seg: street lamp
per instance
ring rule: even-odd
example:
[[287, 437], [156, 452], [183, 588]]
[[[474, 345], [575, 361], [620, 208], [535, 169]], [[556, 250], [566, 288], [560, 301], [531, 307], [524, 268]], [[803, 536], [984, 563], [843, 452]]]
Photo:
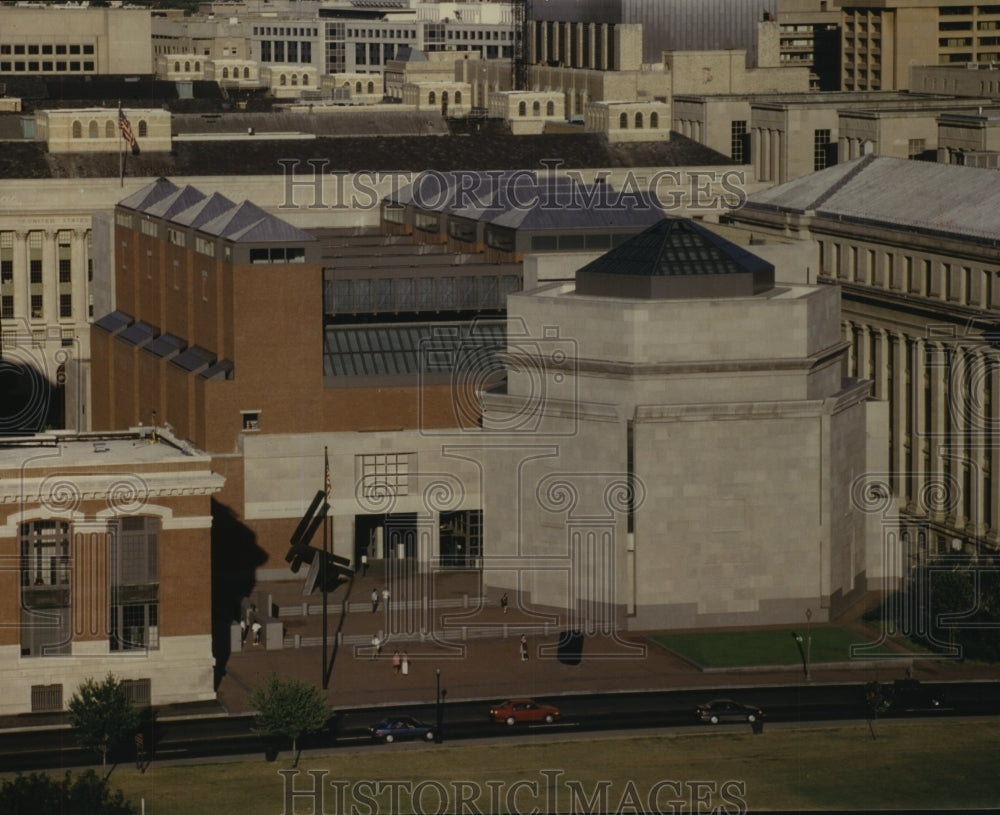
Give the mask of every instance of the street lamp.
[[448, 690], [441, 690], [441, 672], [440, 668], [435, 668], [436, 682], [436, 714], [435, 743], [443, 743], [442, 729], [443, 725], [443, 704]]
[[805, 612], [807, 623], [807, 636], [806, 645], [805, 668], [805, 676], [806, 680], [811, 680], [810, 669], [811, 641], [811, 619], [812, 613], [810, 608], [807, 608]]

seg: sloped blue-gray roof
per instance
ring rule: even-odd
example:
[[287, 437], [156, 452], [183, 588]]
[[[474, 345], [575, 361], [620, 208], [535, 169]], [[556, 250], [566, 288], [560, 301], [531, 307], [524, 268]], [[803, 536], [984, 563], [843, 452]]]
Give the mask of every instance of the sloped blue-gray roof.
[[145, 212], [148, 208], [164, 198], [176, 192], [178, 188], [174, 183], [162, 177], [120, 201], [118, 205], [142, 212]]
[[204, 193], [190, 185], [186, 185], [173, 193], [146, 207], [145, 212], [151, 216], [168, 219], [181, 212], [190, 208], [206, 197]]
[[221, 194], [216, 192], [196, 203], [189, 208], [173, 216], [171, 220], [183, 226], [198, 228], [236, 206], [232, 201]]
[[993, 242], [1000, 239], [1000, 177], [995, 170], [876, 156], [871, 154], [753, 194], [744, 205], [750, 212], [754, 209], [815, 214], [846, 221], [873, 223], [932, 234], [958, 236]]

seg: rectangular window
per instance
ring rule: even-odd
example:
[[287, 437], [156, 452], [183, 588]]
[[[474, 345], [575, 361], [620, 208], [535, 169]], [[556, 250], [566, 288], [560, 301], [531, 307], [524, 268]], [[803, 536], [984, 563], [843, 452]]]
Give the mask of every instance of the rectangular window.
[[72, 294], [66, 293], [59, 294], [59, 300], [60, 318], [72, 318]]
[[355, 460], [356, 475], [363, 491], [366, 496], [384, 495], [405, 496], [409, 494], [410, 476], [410, 459], [413, 454], [407, 453], [397, 454], [374, 454], [357, 456]]
[[158, 548], [159, 522], [155, 517], [124, 517], [119, 521], [118, 534], [111, 536], [111, 615], [110, 647], [111, 651], [138, 650], [156, 650], [159, 646], [158, 592], [159, 584]]
[[31, 317], [35, 319], [40, 319], [44, 317], [43, 302], [43, 295], [39, 294], [32, 294], [30, 297]]
[[14, 318], [14, 297], [11, 295], [3, 295], [0, 298], [0, 318], [9, 319]]
[[70, 576], [70, 532], [68, 522], [51, 520], [22, 523], [20, 536], [21, 656], [30, 657], [68, 653], [71, 639], [70, 618], [71, 581]]
[[734, 120], [731, 124], [731, 157], [734, 163], [739, 164], [745, 164], [749, 155], [747, 121], [745, 120]]
[[831, 131], [828, 129], [818, 129], [814, 131], [814, 171], [818, 171], [826, 168], [829, 164], [829, 153], [831, 141]]

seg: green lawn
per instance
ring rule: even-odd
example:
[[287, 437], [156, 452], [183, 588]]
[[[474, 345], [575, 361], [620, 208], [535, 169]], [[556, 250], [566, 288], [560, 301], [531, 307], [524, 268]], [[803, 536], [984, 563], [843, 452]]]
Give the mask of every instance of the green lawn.
[[[877, 721], [873, 741], [866, 722], [786, 730], [768, 726], [759, 736], [742, 726], [707, 727], [701, 731], [626, 738], [600, 738], [450, 745], [402, 744], [304, 758], [293, 778], [290, 753], [282, 753], [277, 760], [151, 767], [142, 776], [131, 766], [117, 767], [111, 775], [111, 787], [120, 787], [137, 806], [143, 800], [146, 815], [297, 815], [435, 812], [505, 813], [518, 812], [622, 812], [671, 811], [670, 801], [678, 802], [676, 811], [695, 812], [723, 806], [731, 812], [759, 809], [801, 810], [839, 808], [869, 812], [887, 808], [932, 810], [1000, 806], [1000, 780], [994, 762], [1000, 747], [1000, 721]], [[313, 788], [323, 790], [323, 800], [302, 793]], [[414, 806], [410, 793], [421, 792], [420, 804]]]
[[[799, 651], [790, 628], [725, 632], [704, 632], [654, 635], [651, 639], [703, 667], [722, 667], [801, 664]], [[838, 627], [813, 627], [811, 631], [810, 664], [850, 661], [850, 645], [865, 643], [858, 634]], [[806, 627], [794, 630], [803, 637], [803, 649], [809, 636]], [[880, 646], [876, 653], [883, 651], [888, 654], [889, 650]]]

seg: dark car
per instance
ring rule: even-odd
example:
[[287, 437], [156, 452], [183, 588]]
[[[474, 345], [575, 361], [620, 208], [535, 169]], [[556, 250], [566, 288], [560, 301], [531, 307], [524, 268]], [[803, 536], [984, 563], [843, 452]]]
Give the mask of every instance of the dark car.
[[940, 692], [921, 684], [919, 680], [913, 679], [898, 679], [893, 682], [891, 701], [888, 713], [919, 713], [940, 711], [944, 709], [944, 695]]
[[560, 709], [549, 705], [541, 704], [531, 699], [523, 698], [504, 701], [490, 708], [489, 716], [492, 721], [512, 726], [518, 723], [538, 722], [553, 723], [561, 717]]
[[696, 707], [695, 712], [696, 717], [699, 721], [714, 724], [722, 722], [748, 722], [753, 723], [765, 717], [764, 711], [754, 705], [748, 705], [729, 699], [717, 699]]
[[409, 716], [398, 716], [384, 719], [368, 730], [375, 741], [386, 743], [391, 743], [398, 740], [406, 740], [419, 739], [429, 741], [435, 740], [436, 731], [434, 727]]

